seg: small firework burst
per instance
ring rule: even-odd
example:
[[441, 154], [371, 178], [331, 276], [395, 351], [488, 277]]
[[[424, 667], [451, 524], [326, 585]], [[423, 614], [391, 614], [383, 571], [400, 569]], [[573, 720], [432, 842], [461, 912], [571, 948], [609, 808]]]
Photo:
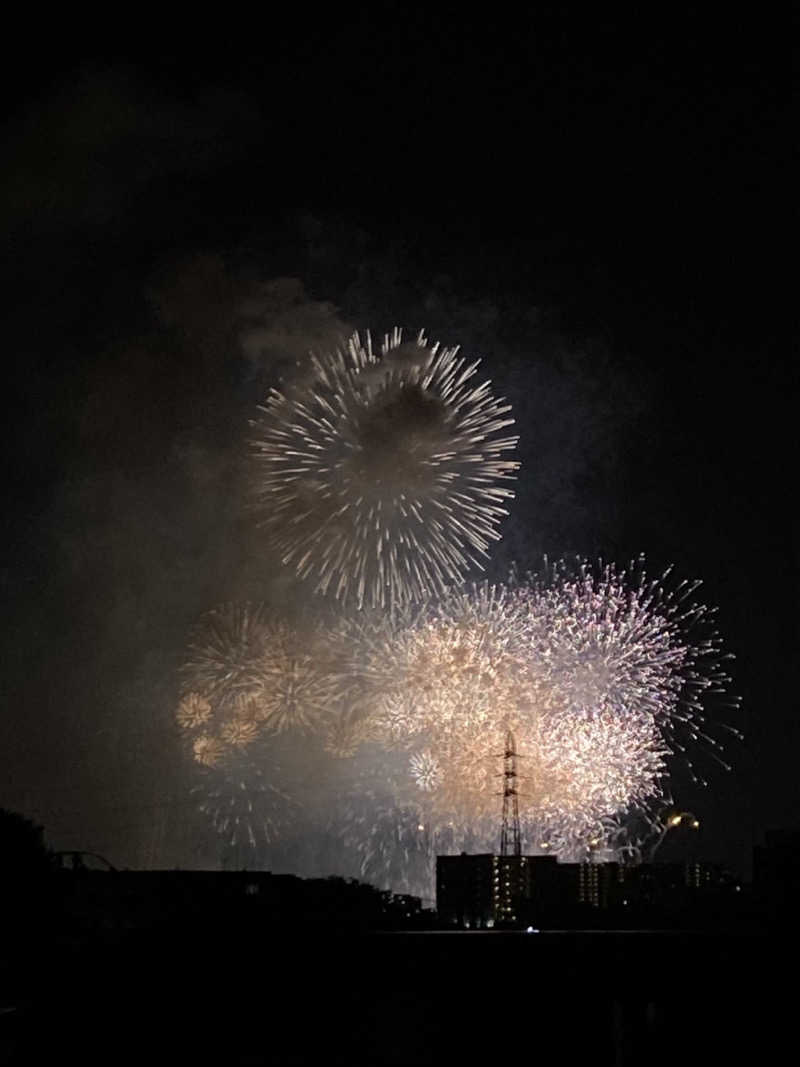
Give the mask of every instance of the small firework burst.
[[390, 747], [407, 744], [413, 736], [414, 710], [413, 698], [399, 691], [390, 691], [378, 700], [369, 728], [371, 736], [381, 740]]
[[410, 771], [419, 789], [425, 792], [432, 792], [438, 786], [442, 776], [441, 767], [437, 758], [428, 748], [410, 756]]
[[206, 767], [214, 767], [220, 764], [225, 752], [225, 747], [219, 738], [206, 734], [202, 734], [195, 738], [192, 744], [192, 750], [196, 761]]
[[323, 721], [321, 732], [324, 750], [336, 758], [345, 759], [352, 757], [366, 739], [365, 717], [363, 710], [358, 707], [347, 707], [338, 708], [331, 714], [326, 715]]
[[254, 742], [259, 734], [259, 726], [257, 722], [234, 717], [225, 723], [220, 728], [220, 738], [226, 744], [237, 748], [246, 747]]
[[206, 699], [196, 692], [189, 692], [179, 702], [176, 714], [176, 721], [183, 730], [194, 730], [208, 723], [212, 715], [211, 705]]

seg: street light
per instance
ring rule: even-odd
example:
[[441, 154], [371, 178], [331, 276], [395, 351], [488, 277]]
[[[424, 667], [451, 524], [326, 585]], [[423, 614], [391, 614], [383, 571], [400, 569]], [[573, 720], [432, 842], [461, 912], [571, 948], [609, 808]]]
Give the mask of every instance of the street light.
[[675, 812], [668, 817], [664, 823], [661, 833], [650, 851], [649, 860], [652, 861], [655, 854], [669, 831], [685, 823], [694, 830], [700, 829], [700, 822], [695, 814], [689, 811], [681, 811]]

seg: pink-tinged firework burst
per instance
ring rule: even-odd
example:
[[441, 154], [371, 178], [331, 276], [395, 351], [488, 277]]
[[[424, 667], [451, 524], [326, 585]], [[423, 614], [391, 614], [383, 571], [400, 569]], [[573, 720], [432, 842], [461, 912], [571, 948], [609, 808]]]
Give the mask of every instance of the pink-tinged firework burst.
[[672, 585], [671, 567], [653, 579], [648, 576], [643, 555], [626, 569], [578, 559], [572, 564], [560, 560], [515, 586], [514, 596], [542, 626], [547, 640], [540, 647], [555, 685], [575, 710], [598, 710], [656, 725], [669, 751], [684, 760], [696, 781], [706, 784], [695, 770], [695, 761], [705, 755], [728, 771], [730, 767], [722, 757], [722, 744], [713, 732], [725, 731], [740, 739], [741, 733], [725, 721], [724, 711], [739, 707], [739, 698], [728, 694], [732, 679], [724, 666], [734, 655], [723, 652], [721, 637], [713, 625], [714, 610], [693, 599], [702, 582], [685, 580]]
[[518, 439], [503, 432], [512, 424], [507, 403], [491, 395], [489, 382], [473, 384], [479, 361], [470, 363], [453, 348], [430, 345], [421, 332], [413, 343], [403, 343], [400, 329], [395, 329], [376, 354], [368, 334], [364, 343], [354, 334], [345, 349], [313, 360], [312, 380], [301, 389], [270, 393], [254, 425], [254, 501], [266, 538], [281, 560], [322, 592], [354, 605], [396, 606], [442, 590], [485, 557], [512, 492], [506, 485], [520, 465], [507, 457]]

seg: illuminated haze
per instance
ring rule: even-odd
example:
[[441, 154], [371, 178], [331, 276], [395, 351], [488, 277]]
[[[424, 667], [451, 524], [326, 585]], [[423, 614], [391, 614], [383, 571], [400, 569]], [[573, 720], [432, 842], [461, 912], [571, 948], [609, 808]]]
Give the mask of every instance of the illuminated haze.
[[[307, 109], [279, 114], [287, 79], [281, 68], [267, 99], [248, 91], [172, 85], [129, 69], [46, 74], [6, 132], [8, 191], [0, 204], [5, 246], [8, 464], [2, 579], [7, 615], [2, 652], [5, 710], [0, 729], [0, 803], [37, 818], [55, 846], [99, 851], [119, 866], [213, 866], [240, 861], [222, 847], [243, 802], [235, 783], [246, 777], [274, 825], [267, 864], [308, 874], [335, 871], [341, 857], [325, 827], [333, 798], [342, 798], [354, 855], [365, 853], [365, 797], [372, 797], [375, 865], [396, 790], [410, 785], [435, 799], [442, 777], [431, 742], [410, 751], [365, 738], [358, 701], [318, 732], [306, 729], [303, 700], [286, 690], [268, 717], [276, 728], [266, 752], [260, 709], [255, 741], [248, 706], [212, 723], [226, 749], [223, 766], [198, 765], [185, 731], [218, 714], [180, 670], [197, 627], [223, 605], [261, 605], [280, 659], [334, 626], [311, 581], [282, 563], [249, 505], [251, 424], [272, 387], [287, 396], [314, 377], [309, 352], [326, 353], [371, 328], [376, 343], [398, 322], [412, 345], [419, 329], [481, 363], [480, 374], [512, 407], [521, 468], [484, 573], [491, 583], [504, 582], [512, 560], [524, 571], [546, 554], [624, 560], [644, 549], [656, 575], [674, 560], [676, 576], [701, 576], [734, 650], [747, 707], [759, 709], [756, 741], [775, 824], [789, 820], [792, 751], [788, 673], [794, 629], [786, 522], [775, 521], [775, 501], [786, 499], [777, 397], [779, 361], [764, 358], [774, 329], [758, 298], [769, 257], [751, 254], [737, 183], [750, 166], [755, 190], [765, 165], [757, 147], [770, 125], [749, 109], [738, 69], [728, 117], [724, 165], [715, 168], [707, 125], [693, 139], [692, 118], [710, 111], [663, 93], [644, 172], [641, 123], [632, 111], [609, 151], [606, 127], [538, 126], [536, 167], [526, 171], [519, 158], [474, 151], [475, 129], [434, 120], [435, 136], [371, 171], [381, 188], [367, 197], [363, 154], [342, 148], [341, 107], [300, 77], [290, 82], [309, 96]], [[734, 751], [730, 777], [712, 758], [694, 770], [711, 788], [696, 792], [686, 765], [670, 761], [671, 787], [684, 808], [698, 811], [724, 852], [746, 858], [751, 836], [747, 761]], [[586, 158], [614, 161], [616, 149], [634, 165], [630, 184], [600, 172], [586, 179]], [[573, 672], [573, 693], [616, 681], [594, 663]], [[337, 180], [354, 194], [351, 208], [333, 211], [316, 190]], [[425, 152], [463, 164], [458, 178], [432, 182]], [[421, 76], [484, 93], [472, 78], [440, 79], [433, 43]], [[395, 833], [413, 852], [422, 830], [405, 814]], [[428, 205], [417, 217], [406, 209], [413, 191]], [[722, 80], [706, 102], [725, 112]], [[371, 128], [385, 135], [387, 117], [377, 108]], [[356, 120], [344, 141], [356, 143], [366, 126]], [[305, 814], [285, 820], [286, 796]], [[335, 121], [313, 118], [326, 105]]]

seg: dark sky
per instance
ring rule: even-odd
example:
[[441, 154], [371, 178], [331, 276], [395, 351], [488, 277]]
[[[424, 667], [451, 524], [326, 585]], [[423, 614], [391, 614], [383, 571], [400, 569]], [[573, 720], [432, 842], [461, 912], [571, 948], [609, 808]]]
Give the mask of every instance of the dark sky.
[[175, 669], [188, 624], [223, 598], [284, 598], [292, 585], [263, 555], [237, 505], [241, 446], [254, 404], [308, 352], [352, 328], [417, 327], [482, 357], [497, 389], [515, 404], [523, 466], [517, 499], [489, 573], [501, 578], [511, 559], [533, 567], [542, 554], [599, 553], [623, 561], [644, 550], [654, 571], [674, 562], [680, 576], [700, 577], [731, 651], [747, 741], [728, 748], [734, 774], [712, 774], [709, 790], [679, 796], [703, 818], [704, 850], [741, 867], [765, 828], [798, 822], [798, 730], [792, 668], [797, 646], [794, 533], [791, 522], [794, 375], [782, 324], [784, 204], [783, 101], [767, 26], [678, 8], [639, 20], [545, 12], [488, 22], [459, 7], [438, 15], [380, 3], [358, 17], [273, 23], [258, 56], [239, 38], [133, 58], [71, 51], [26, 58], [26, 76], [6, 70], [0, 209], [6, 340], [4, 545], [0, 803], [36, 816], [57, 846], [99, 850], [120, 865], [211, 863], [184, 824], [191, 804], [171, 722]]

